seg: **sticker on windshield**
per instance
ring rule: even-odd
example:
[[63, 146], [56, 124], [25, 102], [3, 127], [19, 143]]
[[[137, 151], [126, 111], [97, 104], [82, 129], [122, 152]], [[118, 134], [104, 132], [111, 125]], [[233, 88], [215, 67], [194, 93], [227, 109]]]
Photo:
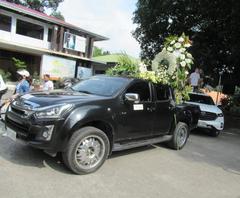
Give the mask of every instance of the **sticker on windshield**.
[[134, 112], [135, 111], [139, 110], [143, 110], [144, 108], [143, 109], [143, 104], [134, 104], [133, 107]]

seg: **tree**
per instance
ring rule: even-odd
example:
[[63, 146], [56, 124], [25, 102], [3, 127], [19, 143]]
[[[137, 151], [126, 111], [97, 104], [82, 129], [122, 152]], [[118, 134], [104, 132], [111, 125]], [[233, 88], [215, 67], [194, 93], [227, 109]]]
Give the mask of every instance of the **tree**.
[[14, 57], [13, 56], [12, 60], [17, 70], [26, 69], [27, 67], [26, 62], [22, 61], [21, 60]]
[[94, 46], [93, 53], [93, 57], [102, 56], [112, 54], [108, 51], [104, 51], [103, 49], [96, 46]]
[[55, 17], [60, 19], [64, 19], [64, 18], [58, 10], [57, 12], [57, 9], [60, 3], [64, 1], [65, 0], [6, 0], [6, 1], [17, 4], [22, 5], [27, 7], [44, 13], [47, 10], [45, 9], [50, 9], [52, 10], [52, 14], [51, 15]]
[[60, 11], [54, 11], [51, 13], [51, 17], [52, 16], [58, 19], [65, 21], [65, 19], [63, 15], [62, 15]]
[[[189, 36], [193, 43], [191, 51], [195, 60], [195, 67], [200, 67], [204, 70], [205, 74], [213, 77], [217, 81], [219, 71], [225, 70], [225, 79], [228, 71], [233, 73], [228, 75], [231, 79], [239, 79], [237, 76], [240, 75], [240, 36], [240, 2], [232, 0], [225, 1], [223, 0], [169, 0], [138, 0], [136, 12], [135, 10], [133, 20], [137, 27], [133, 34], [134, 36], [140, 44], [142, 50], [141, 55], [142, 59], [151, 60], [163, 48], [164, 40], [167, 37], [171, 35], [181, 35], [182, 32]], [[240, 84], [240, 80], [235, 83]]]

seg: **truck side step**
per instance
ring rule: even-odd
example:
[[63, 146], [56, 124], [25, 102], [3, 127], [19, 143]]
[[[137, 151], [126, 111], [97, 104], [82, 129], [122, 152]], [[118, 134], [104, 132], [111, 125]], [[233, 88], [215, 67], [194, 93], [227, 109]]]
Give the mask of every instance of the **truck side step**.
[[173, 135], [165, 135], [163, 136], [162, 136], [155, 138], [148, 139], [135, 141], [130, 142], [122, 144], [118, 143], [115, 143], [113, 146], [113, 151], [119, 151], [133, 148], [138, 147], [144, 146], [147, 145], [154, 144], [167, 141], [171, 140], [172, 136]]

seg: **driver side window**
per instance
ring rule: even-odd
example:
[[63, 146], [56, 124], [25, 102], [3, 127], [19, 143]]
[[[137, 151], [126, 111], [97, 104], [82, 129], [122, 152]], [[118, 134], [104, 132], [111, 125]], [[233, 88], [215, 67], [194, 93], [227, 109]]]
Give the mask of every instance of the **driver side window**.
[[127, 89], [126, 93], [135, 93], [139, 94], [140, 100], [141, 102], [146, 101], [144, 102], [149, 101], [151, 101], [150, 93], [149, 84], [146, 82], [137, 82], [133, 84]]

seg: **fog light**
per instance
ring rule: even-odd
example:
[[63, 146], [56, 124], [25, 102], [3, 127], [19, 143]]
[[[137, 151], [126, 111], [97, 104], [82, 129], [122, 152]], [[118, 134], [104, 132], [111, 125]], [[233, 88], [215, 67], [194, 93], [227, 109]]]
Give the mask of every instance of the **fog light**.
[[54, 127], [54, 125], [49, 125], [47, 126], [46, 127], [45, 125], [44, 130], [42, 134], [43, 138], [47, 140], [47, 141], [51, 140], [52, 134]]

